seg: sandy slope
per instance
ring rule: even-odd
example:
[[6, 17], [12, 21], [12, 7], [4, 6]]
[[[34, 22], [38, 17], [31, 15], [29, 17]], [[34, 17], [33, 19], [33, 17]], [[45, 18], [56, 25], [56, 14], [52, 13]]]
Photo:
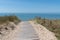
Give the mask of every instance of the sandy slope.
[[57, 40], [57, 37], [56, 39], [55, 34], [50, 31], [43, 26], [39, 24], [35, 24], [34, 22], [30, 21], [29, 21], [32, 25], [38, 34], [40, 39], [41, 40]]
[[[16, 40], [15, 37], [16, 39], [16, 35], [19, 30], [20, 30], [19, 27], [18, 27], [20, 23], [17, 25], [14, 24], [14, 23], [10, 23], [12, 24], [16, 27], [15, 28], [14, 30], [10, 30], [9, 33], [4, 36], [2, 36], [1, 35], [0, 40]], [[5, 31], [5, 30], [4, 29], [4, 31]]]

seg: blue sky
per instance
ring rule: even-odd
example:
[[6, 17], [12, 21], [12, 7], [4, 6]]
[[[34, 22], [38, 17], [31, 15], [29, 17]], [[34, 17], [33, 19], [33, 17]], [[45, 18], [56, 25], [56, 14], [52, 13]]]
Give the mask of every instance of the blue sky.
[[0, 13], [60, 13], [60, 0], [0, 0]]

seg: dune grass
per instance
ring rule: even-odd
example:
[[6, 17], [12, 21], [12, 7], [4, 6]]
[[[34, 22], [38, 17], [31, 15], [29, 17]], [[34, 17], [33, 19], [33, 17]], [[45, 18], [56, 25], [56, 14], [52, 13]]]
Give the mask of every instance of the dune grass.
[[59, 40], [60, 40], [60, 19], [52, 19], [50, 20], [45, 18], [38, 17], [34, 18], [34, 20], [35, 22], [44, 26], [51, 31], [55, 33], [55, 35], [58, 39]]
[[16, 24], [21, 21], [18, 17], [14, 15], [15, 16], [11, 15], [9, 16], [0, 16], [0, 24], [1, 24], [9, 22], [14, 22]]

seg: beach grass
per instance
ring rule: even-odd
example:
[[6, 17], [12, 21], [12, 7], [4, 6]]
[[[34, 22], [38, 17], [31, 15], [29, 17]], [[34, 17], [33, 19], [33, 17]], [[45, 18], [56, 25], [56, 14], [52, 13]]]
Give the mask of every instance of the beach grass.
[[55, 35], [58, 39], [59, 40], [60, 40], [60, 19], [49, 19], [38, 17], [37, 17], [33, 19], [35, 22], [44, 26], [49, 30], [55, 33]]
[[21, 21], [18, 17], [14, 15], [15, 16], [11, 15], [9, 16], [0, 16], [0, 24], [1, 24], [9, 22], [14, 22], [16, 24]]

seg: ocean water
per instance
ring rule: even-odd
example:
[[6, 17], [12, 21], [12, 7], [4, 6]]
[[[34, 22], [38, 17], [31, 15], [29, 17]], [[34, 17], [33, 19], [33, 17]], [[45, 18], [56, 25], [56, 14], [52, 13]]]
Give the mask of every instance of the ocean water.
[[55, 13], [57, 14], [51, 13], [52, 14], [40, 13], [13, 13], [15, 14], [11, 13], [0, 13], [0, 16], [9, 15], [15, 15], [19, 17], [20, 19], [24, 21], [32, 19], [36, 17], [38, 17], [50, 19], [60, 19], [60, 14]]
[[24, 21], [25, 20], [29, 20], [35, 18], [35, 17], [39, 17], [49, 19], [60, 19], [60, 14], [36, 14], [38, 13], [34, 14], [32, 13], [30, 14], [16, 14], [20, 19]]

